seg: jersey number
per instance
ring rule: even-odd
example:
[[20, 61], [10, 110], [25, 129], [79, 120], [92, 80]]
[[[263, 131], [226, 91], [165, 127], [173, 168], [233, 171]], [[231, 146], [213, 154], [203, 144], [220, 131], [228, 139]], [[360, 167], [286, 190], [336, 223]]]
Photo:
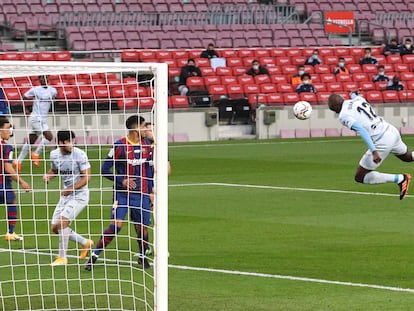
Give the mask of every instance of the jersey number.
[[377, 117], [373, 110], [372, 109], [370, 105], [365, 102], [361, 104], [362, 106], [357, 107], [357, 111], [360, 113], [364, 113], [370, 120], [372, 120]]

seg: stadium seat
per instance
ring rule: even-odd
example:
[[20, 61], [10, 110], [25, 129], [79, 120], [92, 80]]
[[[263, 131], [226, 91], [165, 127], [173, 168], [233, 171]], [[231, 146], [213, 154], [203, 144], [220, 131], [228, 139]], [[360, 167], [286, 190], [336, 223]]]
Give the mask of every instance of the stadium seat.
[[308, 102], [312, 104], [316, 104], [317, 102], [317, 98], [315, 94], [311, 92], [303, 92], [299, 94], [300, 98], [300, 100], [303, 100]]
[[189, 135], [186, 133], [174, 133], [173, 136], [173, 141], [176, 142], [188, 142], [189, 140]]
[[298, 128], [296, 129], [295, 130], [295, 137], [298, 138], [309, 138], [310, 136], [310, 130], [308, 129], [304, 129]]
[[173, 50], [172, 53], [172, 58], [175, 59], [188, 59], [188, 51], [184, 50]]
[[325, 56], [322, 63], [325, 65], [337, 65], [338, 63], [338, 57], [336, 56]]
[[221, 76], [221, 83], [225, 85], [234, 84], [238, 83], [237, 82], [237, 78], [235, 76], [231, 75], [227, 76]]
[[37, 61], [38, 59], [38, 53], [30, 52], [24, 52], [20, 54], [20, 60], [27, 61]]
[[414, 127], [406, 126], [404, 126], [400, 128], [400, 132], [402, 135], [413, 134], [414, 134]]
[[191, 77], [187, 78], [186, 82], [187, 88], [188, 86], [189, 91], [193, 92], [194, 91], [198, 91], [205, 90], [206, 88], [204, 84], [204, 80], [202, 77], [198, 77], [194, 76], [195, 77]]
[[347, 65], [347, 67], [349, 71], [351, 74], [358, 73], [362, 73], [362, 69], [360, 65], [358, 64], [349, 64], [351, 65]]
[[244, 67], [233, 67], [232, 70], [233, 75], [236, 76], [240, 76], [246, 74], [246, 68]]
[[393, 90], [384, 90], [386, 91], [382, 91], [383, 101], [386, 103], [395, 103], [400, 102], [399, 97], [399, 95], [397, 91]]
[[366, 98], [368, 102], [373, 103], [378, 103], [383, 102], [383, 97], [381, 92], [379, 91], [367, 91], [366, 94]]
[[414, 72], [402, 72], [401, 71], [400, 76], [401, 81], [413, 81], [414, 79]]
[[325, 131], [325, 136], [328, 137], [336, 137], [340, 136], [340, 132], [338, 128], [326, 128]]
[[276, 93], [277, 91], [277, 87], [272, 83], [265, 83], [260, 85], [259, 84], [261, 93], [266, 93], [264, 94], [271, 93]]
[[[337, 74], [336, 77], [336, 81], [339, 82], [349, 82], [353, 81], [352, 77], [351, 75], [343, 74]], [[332, 81], [328, 81], [326, 82], [330, 82]]]
[[227, 90], [228, 98], [231, 99], [243, 98], [244, 96], [243, 86], [239, 84], [228, 84], [227, 86]]
[[253, 58], [255, 57], [254, 52], [253, 50], [249, 49], [239, 49], [238, 52], [238, 56], [244, 58], [248, 57]]
[[109, 90], [107, 86], [101, 86], [97, 85], [99, 86], [94, 86], [93, 89], [95, 96], [98, 99], [103, 99], [108, 101], [110, 97], [110, 95]]
[[337, 81], [337, 79], [335, 75], [333, 74], [320, 74], [319, 77], [320, 78], [320, 82], [327, 83], [332, 83]]
[[317, 93], [318, 92], [326, 92], [326, 88], [325, 83], [319, 82], [315, 82], [317, 83], [312, 83], [313, 86]]
[[283, 95], [284, 101], [286, 105], [292, 105], [299, 101], [300, 99], [299, 95], [296, 93], [284, 93]]
[[262, 66], [268, 67], [271, 67], [276, 66], [276, 62], [274, 57], [264, 56], [266, 57], [261, 57], [260, 56], [259, 61]]
[[288, 83], [287, 77], [285, 75], [275, 74], [273, 75], [271, 75], [271, 83], [277, 84], [280, 83]]
[[221, 84], [221, 77], [217, 76], [205, 76], [204, 79], [204, 83], [207, 88], [210, 85]]
[[414, 90], [401, 90], [403, 91], [399, 91], [399, 98], [402, 103], [410, 102], [414, 102]]
[[236, 58], [232, 57], [234, 58], [227, 58], [226, 61], [226, 65], [229, 67], [239, 67], [243, 66], [243, 62], [241, 58]]
[[358, 90], [359, 88], [359, 83], [357, 82], [344, 82], [343, 84], [342, 82], [343, 91], [349, 92]]
[[208, 93], [210, 94], [213, 101], [217, 101], [224, 97], [227, 97], [227, 89], [225, 85], [219, 84], [221, 85], [212, 85], [208, 86]]
[[277, 88], [278, 92], [283, 93], [293, 93], [294, 91], [294, 89], [292, 85], [288, 83], [281, 83], [277, 85]]
[[284, 105], [284, 102], [283, 95], [279, 93], [270, 93], [268, 94], [267, 95], [267, 105], [270, 106], [280, 106]]
[[220, 67], [216, 68], [216, 75], [223, 76], [231, 76], [232, 74], [232, 69], [228, 67]]
[[238, 55], [237, 50], [233, 49], [226, 49], [228, 50], [223, 50], [219, 51], [220, 58], [221, 57], [226, 58], [227, 61], [232, 58], [238, 58]]
[[323, 105], [328, 103], [328, 99], [331, 94], [330, 92], [319, 92], [316, 94], [317, 98], [318, 104]]
[[268, 100], [266, 95], [258, 93], [259, 94], [251, 94], [248, 96], [248, 100], [249, 104], [253, 107], [256, 107], [260, 105], [261, 104], [267, 104], [267, 100]]
[[414, 63], [414, 54], [406, 54], [402, 56], [402, 63], [409, 64], [410, 64]]
[[253, 84], [241, 84], [243, 85], [243, 89], [244, 93], [247, 97], [251, 94], [256, 94], [260, 93], [260, 89], [259, 85]]
[[248, 84], [254, 84], [254, 78], [252, 76], [248, 75], [244, 75], [237, 77], [238, 84], [243, 84], [241, 85]]
[[332, 70], [331, 70], [330, 66], [322, 64], [318, 65], [317, 64], [314, 68], [315, 73], [322, 74], [332, 74]]
[[362, 91], [369, 91], [376, 90], [376, 86], [374, 82], [365, 81], [361, 81], [360, 83], [359, 81], [359, 87], [360, 87]]
[[368, 76], [366, 73], [358, 73], [360, 72], [352, 74], [352, 81], [357, 82], [364, 82], [369, 81]]
[[378, 70], [376, 65], [372, 64], [365, 64], [363, 65], [362, 66], [362, 71], [365, 73], [374, 73], [376, 74]]
[[339, 92], [343, 91], [343, 88], [341, 83], [337, 82], [332, 82], [330, 83], [326, 83], [326, 87], [328, 92]]
[[200, 70], [201, 72], [203, 77], [210, 76], [215, 76], [216, 74], [214, 69], [210, 67], [201, 67]]
[[271, 80], [269, 76], [265, 74], [260, 74], [262, 75], [258, 75], [254, 76], [254, 80], [255, 84], [264, 84], [271, 83]]
[[394, 63], [393, 67], [393, 71], [400, 73], [404, 72], [408, 72], [410, 71], [409, 66], [408, 64], [396, 63]]
[[344, 128], [341, 128], [341, 136], [347, 137], [350, 136], [356, 136], [356, 132], [346, 127], [342, 127]]
[[[286, 57], [288, 56], [284, 57], [278, 57], [276, 60], [276, 65], [280, 66], [291, 65], [291, 62], [290, 57]], [[295, 67], [297, 71], [297, 67], [295, 65]]]
[[375, 86], [376, 90], [380, 91], [385, 90], [388, 84], [388, 82], [386, 81], [377, 81], [379, 82], [375, 82]]
[[154, 99], [150, 97], [145, 97], [143, 98], [139, 98], [138, 101], [138, 108], [141, 109], [152, 109], [152, 108], [154, 104]]

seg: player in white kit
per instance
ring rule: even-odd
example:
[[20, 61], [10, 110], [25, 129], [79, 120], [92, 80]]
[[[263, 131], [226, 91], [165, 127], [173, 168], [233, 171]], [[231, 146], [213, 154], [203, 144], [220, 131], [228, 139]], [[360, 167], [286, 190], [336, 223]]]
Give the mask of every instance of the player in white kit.
[[85, 238], [72, 230], [69, 226], [77, 216], [87, 205], [89, 201], [89, 193], [88, 184], [91, 178], [91, 167], [86, 153], [82, 150], [73, 146], [75, 135], [72, 131], [65, 130], [57, 132], [58, 148], [50, 152], [51, 169], [43, 177], [44, 182], [47, 183], [54, 177], [61, 176], [64, 188], [61, 192], [61, 197], [55, 209], [52, 220], [52, 231], [59, 235], [59, 255], [51, 266], [63, 265], [67, 265], [67, 252], [69, 240], [74, 241], [82, 245], [82, 249], [80, 259], [86, 258], [88, 251], [93, 245], [93, 241]]
[[367, 152], [362, 156], [355, 174], [355, 180], [360, 183], [371, 184], [394, 183], [398, 184], [400, 191], [400, 200], [404, 199], [407, 194], [411, 179], [411, 174], [390, 174], [377, 172], [375, 171], [389, 154], [393, 154], [405, 162], [412, 162], [414, 157], [413, 152], [408, 150], [407, 146], [402, 140], [399, 131], [392, 125], [388, 123], [381, 117], [376, 114], [369, 103], [361, 96], [357, 92], [351, 94], [352, 100], [345, 100], [339, 95], [333, 94], [329, 97], [328, 104], [330, 110], [339, 113], [339, 121], [345, 126], [358, 133], [368, 146]]
[[30, 146], [34, 144], [39, 136], [43, 135], [40, 143], [34, 152], [31, 153], [31, 158], [35, 166], [39, 168], [40, 162], [39, 164], [40, 155], [45, 145], [47, 145], [53, 139], [53, 135], [49, 129], [47, 123], [47, 117], [53, 101], [57, 95], [57, 91], [55, 88], [48, 85], [47, 76], [39, 76], [39, 78], [41, 85], [34, 87], [27, 91], [24, 95], [24, 100], [34, 99], [31, 114], [29, 118], [29, 122], [31, 129], [29, 136], [29, 142], [26, 142], [23, 146], [20, 154], [14, 164], [18, 171], [20, 171], [23, 161], [30, 151]]

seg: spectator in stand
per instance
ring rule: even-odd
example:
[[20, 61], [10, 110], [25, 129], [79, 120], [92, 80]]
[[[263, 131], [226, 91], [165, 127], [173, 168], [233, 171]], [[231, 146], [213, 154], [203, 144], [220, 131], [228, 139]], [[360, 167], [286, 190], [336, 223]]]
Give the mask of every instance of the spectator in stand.
[[395, 75], [391, 81], [389, 81], [388, 86], [387, 84], [386, 90], [393, 90], [400, 91], [404, 89], [404, 85], [400, 82], [400, 80], [399, 76]]
[[313, 66], [318, 65], [322, 63], [321, 59], [319, 57], [319, 53], [318, 49], [316, 49], [312, 52], [314, 53], [309, 57], [305, 63], [305, 65], [311, 65]]
[[348, 69], [345, 66], [345, 59], [342, 57], [341, 56], [338, 60], [338, 66], [335, 68], [334, 73], [335, 75], [340, 74], [348, 75], [350, 74]]
[[299, 65], [297, 74], [293, 75], [291, 81], [292, 86], [295, 87], [303, 82], [301, 78], [302, 76], [305, 72], [305, 66], [303, 65]]
[[180, 73], [178, 90], [179, 90], [181, 95], [186, 96], [189, 90], [186, 84], [187, 78], [195, 76], [202, 76], [200, 69], [197, 67], [194, 59], [190, 58], [187, 62], [187, 65], [183, 66], [181, 69], [181, 73]]
[[208, 45], [207, 49], [202, 52], [200, 56], [200, 58], [207, 58], [209, 59], [214, 58], [218, 58], [219, 56], [218, 52], [215, 49], [215, 45], [212, 43], [208, 44]]
[[[9, 106], [5, 98], [5, 95], [2, 87], [0, 85], [0, 115], [6, 115], [10, 114], [10, 111]], [[1, 78], [0, 81], [1, 83]]]
[[302, 83], [297, 86], [296, 91], [299, 94], [305, 92], [311, 92], [316, 93], [316, 91], [311, 83], [311, 78], [310, 74], [306, 73], [304, 73], [301, 78], [302, 79]]
[[385, 75], [385, 69], [384, 65], [379, 65], [378, 68], [378, 74], [373, 78], [373, 82], [379, 82], [388, 81], [390, 80], [388, 76]]
[[269, 71], [263, 66], [261, 66], [258, 60], [253, 60], [252, 63], [252, 67], [245, 73], [254, 77], [254, 76], [259, 75], [266, 74], [270, 76]]
[[378, 62], [378, 60], [374, 57], [372, 57], [371, 52], [372, 54], [371, 48], [365, 48], [365, 52], [364, 57], [360, 59], [360, 64], [361, 66], [365, 64], [377, 64]]
[[387, 56], [393, 54], [400, 54], [401, 50], [401, 46], [399, 44], [397, 39], [393, 38], [394, 39], [391, 39], [389, 44], [386, 44], [383, 51], [383, 55]]
[[412, 40], [410, 38], [406, 38], [403, 46], [401, 46], [401, 50], [400, 55], [402, 56], [408, 54], [413, 54], [414, 52], [414, 48], [412, 44]]

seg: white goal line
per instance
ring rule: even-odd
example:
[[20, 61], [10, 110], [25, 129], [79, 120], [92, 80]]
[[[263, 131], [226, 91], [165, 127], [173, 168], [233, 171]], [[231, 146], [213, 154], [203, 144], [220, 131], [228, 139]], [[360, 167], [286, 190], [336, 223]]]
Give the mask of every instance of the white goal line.
[[[186, 187], [209, 186], [232, 187], [264, 189], [276, 190], [293, 191], [319, 192], [328, 193], [353, 194], [358, 195], [380, 196], [384, 196], [393, 197], [399, 196], [399, 194], [395, 194], [372, 192], [351, 191], [345, 190], [328, 189], [306, 188], [296, 187], [274, 186], [259, 185], [243, 184], [223, 183], [213, 182], [208, 183], [199, 183], [177, 184], [173, 184], [168, 187]], [[407, 195], [407, 197], [414, 197], [411, 195]]]
[[[216, 273], [241, 276], [256, 277], [275, 279], [280, 279], [293, 281], [308, 282], [314, 283], [336, 285], [354, 287], [377, 289], [382, 290], [398, 292], [403, 292], [414, 293], [414, 289], [380, 285], [360, 283], [337, 281], [304, 277], [290, 276], [285, 275], [271, 274], [251, 272], [232, 270], [208, 268], [186, 266], [170, 264], [167, 267], [175, 269], [193, 271]], [[46, 252], [41, 252], [34, 250], [20, 250], [0, 248], [0, 252], [6, 252], [25, 253], [34, 255], [49, 256], [54, 255]], [[130, 261], [124, 260], [106, 259], [102, 258], [102, 262], [123, 263], [130, 264]], [[78, 256], [68, 255], [68, 257], [74, 258], [78, 258]]]

